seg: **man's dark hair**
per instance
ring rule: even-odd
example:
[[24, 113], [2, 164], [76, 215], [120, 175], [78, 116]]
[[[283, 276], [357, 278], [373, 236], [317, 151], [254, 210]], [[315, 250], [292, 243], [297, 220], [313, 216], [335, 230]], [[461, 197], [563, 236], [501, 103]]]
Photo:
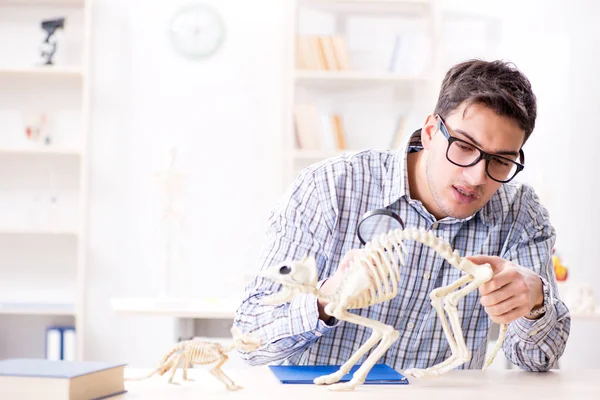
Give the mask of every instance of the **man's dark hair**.
[[435, 109], [435, 113], [445, 117], [454, 111], [465, 101], [467, 109], [470, 104], [479, 104], [487, 106], [498, 115], [508, 117], [516, 121], [521, 129], [525, 132], [525, 143], [534, 129], [536, 117], [536, 98], [532, 90], [530, 82], [526, 76], [518, 70], [514, 64], [498, 60], [489, 62], [481, 60], [468, 60], [452, 67], [445, 75]]

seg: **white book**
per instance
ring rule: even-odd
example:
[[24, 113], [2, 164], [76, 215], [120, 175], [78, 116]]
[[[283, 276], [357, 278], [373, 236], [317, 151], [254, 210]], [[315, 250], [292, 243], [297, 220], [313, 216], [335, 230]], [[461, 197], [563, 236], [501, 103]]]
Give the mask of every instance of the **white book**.
[[46, 329], [46, 360], [57, 361], [61, 360], [62, 356], [62, 332], [60, 328], [51, 327]]
[[322, 145], [322, 149], [328, 151], [335, 151], [337, 148], [335, 141], [335, 131], [334, 133], [331, 116], [326, 114], [320, 116], [321, 122], [322, 127], [321, 132], [323, 136]]
[[71, 327], [72, 328], [65, 328], [63, 331], [63, 360], [70, 361], [75, 361], [76, 357], [76, 336], [75, 329]]

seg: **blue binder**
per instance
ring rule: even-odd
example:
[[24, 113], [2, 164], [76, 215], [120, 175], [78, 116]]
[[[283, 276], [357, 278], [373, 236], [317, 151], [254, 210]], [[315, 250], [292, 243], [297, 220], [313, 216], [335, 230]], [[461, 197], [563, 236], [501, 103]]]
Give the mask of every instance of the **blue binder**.
[[[268, 367], [279, 381], [284, 384], [313, 384], [313, 380], [317, 377], [335, 372], [340, 369], [340, 365], [276, 365]], [[385, 364], [376, 364], [370, 371], [366, 378], [364, 384], [408, 384], [408, 379], [401, 374]], [[339, 382], [345, 382], [351, 380], [353, 374], [361, 365], [355, 365], [348, 374], [343, 377]]]

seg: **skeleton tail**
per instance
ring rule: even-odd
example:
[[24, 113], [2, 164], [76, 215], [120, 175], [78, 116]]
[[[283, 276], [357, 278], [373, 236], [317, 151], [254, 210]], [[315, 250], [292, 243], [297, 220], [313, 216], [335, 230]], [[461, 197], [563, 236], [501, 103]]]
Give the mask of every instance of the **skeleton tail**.
[[130, 378], [124, 379], [127, 381], [138, 381], [145, 380], [157, 374], [161, 376], [163, 375], [172, 368], [175, 361], [177, 357], [170, 357], [175, 353], [180, 351], [179, 347], [175, 347], [177, 348], [172, 349], [168, 354], [164, 356], [160, 366], [155, 369], [148, 374], [140, 377]]

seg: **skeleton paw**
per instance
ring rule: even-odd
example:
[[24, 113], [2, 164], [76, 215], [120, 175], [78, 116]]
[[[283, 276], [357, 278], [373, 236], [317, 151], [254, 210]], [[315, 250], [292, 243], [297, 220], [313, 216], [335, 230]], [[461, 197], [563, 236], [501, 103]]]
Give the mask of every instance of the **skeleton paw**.
[[191, 378], [187, 378], [187, 377], [183, 379], [186, 381], [194, 382], [195, 380]]
[[243, 387], [238, 385], [231, 385], [226, 388], [231, 391], [235, 391], [243, 389]]
[[353, 380], [347, 381], [349, 382], [337, 383], [327, 388], [333, 391], [351, 391], [355, 389], [355, 388], [363, 383], [362, 381], [351, 379]]
[[318, 377], [313, 380], [314, 384], [319, 385], [327, 385], [339, 382], [341, 379], [345, 374], [345, 373], [341, 371], [337, 371], [337, 372], [331, 374]]
[[438, 370], [430, 369], [432, 368], [424, 369], [416, 369], [412, 368], [414, 369], [409, 369], [403, 372], [406, 376], [407, 375], [417, 378], [430, 378], [437, 377], [440, 375]]
[[438, 370], [429, 368], [425, 369], [415, 368], [405, 370], [403, 374], [412, 376], [416, 378], [436, 378], [441, 375], [440, 374]]

